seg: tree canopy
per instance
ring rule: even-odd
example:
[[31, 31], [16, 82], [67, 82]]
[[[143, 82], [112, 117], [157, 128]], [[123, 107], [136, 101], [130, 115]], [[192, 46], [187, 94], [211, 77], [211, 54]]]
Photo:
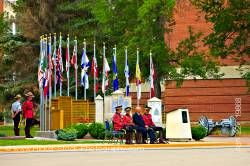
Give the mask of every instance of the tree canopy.
[[[190, 28], [190, 36], [186, 39], [180, 42], [177, 50], [171, 50], [165, 42], [164, 34], [170, 32], [172, 27], [167, 24], [173, 20], [173, 10], [175, 6], [175, 0], [86, 0], [82, 1], [74, 0], [59, 0], [51, 1], [29, 0], [19, 0], [16, 6], [18, 34], [15, 36], [10, 36], [15, 42], [20, 44], [14, 45], [10, 44], [4, 49], [11, 49], [12, 51], [4, 51], [7, 57], [13, 61], [7, 67], [13, 67], [12, 72], [19, 70], [20, 75], [19, 80], [25, 81], [34, 85], [32, 86], [37, 86], [36, 80], [38, 59], [39, 55], [39, 35], [57, 32], [64, 34], [63, 39], [66, 39], [66, 35], [69, 34], [71, 39], [77, 36], [79, 48], [83, 47], [82, 43], [85, 38], [87, 42], [87, 54], [92, 57], [93, 53], [93, 41], [97, 40], [97, 56], [99, 69], [101, 69], [102, 46], [105, 41], [107, 48], [107, 58], [111, 63], [112, 49], [116, 44], [117, 48], [118, 77], [121, 88], [125, 85], [124, 71], [125, 60], [124, 53], [124, 48], [128, 45], [128, 55], [131, 74], [131, 80], [135, 75], [136, 49], [139, 48], [140, 54], [140, 65], [143, 77], [146, 82], [149, 74], [149, 53], [152, 49], [154, 64], [157, 76], [155, 83], [157, 91], [157, 97], [161, 97], [160, 82], [170, 78], [180, 82], [187, 76], [207, 78], [212, 77], [218, 78], [221, 74], [218, 74], [218, 68], [214, 62], [205, 53], [198, 50], [196, 43], [201, 38], [200, 33], [194, 33]], [[17, 57], [22, 64], [21, 69], [17, 69]], [[91, 88], [88, 93], [88, 97], [92, 95]], [[6, 39], [2, 44], [10, 43]], [[1, 60], [1, 64], [6, 63]], [[73, 46], [71, 42], [71, 51]], [[81, 54], [79, 50], [78, 56]], [[65, 42], [63, 46], [65, 49]]]

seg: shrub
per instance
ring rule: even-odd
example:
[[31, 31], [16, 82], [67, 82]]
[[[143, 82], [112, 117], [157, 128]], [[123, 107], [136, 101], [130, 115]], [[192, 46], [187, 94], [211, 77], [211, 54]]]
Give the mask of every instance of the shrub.
[[93, 138], [98, 139], [104, 139], [105, 133], [105, 128], [103, 123], [93, 123], [89, 125], [89, 133]]
[[88, 126], [87, 125], [82, 123], [78, 123], [78, 124], [71, 126], [73, 128], [77, 130], [77, 138], [79, 139], [84, 137], [88, 132]]
[[192, 136], [193, 139], [197, 141], [198, 140], [202, 139], [207, 135], [207, 131], [205, 127], [204, 129], [204, 127], [199, 125], [200, 126], [195, 126], [191, 128]]
[[6, 134], [2, 133], [0, 133], [0, 137], [6, 137]]
[[56, 132], [58, 141], [59, 140], [72, 141], [76, 139], [77, 137], [77, 130], [73, 128], [66, 128], [68, 129], [58, 130]]

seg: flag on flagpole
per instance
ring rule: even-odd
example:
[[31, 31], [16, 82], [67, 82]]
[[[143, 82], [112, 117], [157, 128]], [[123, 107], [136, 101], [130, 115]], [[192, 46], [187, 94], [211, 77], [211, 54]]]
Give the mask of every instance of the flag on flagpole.
[[46, 36], [44, 43], [44, 53], [43, 64], [42, 68], [43, 72], [43, 88], [44, 96], [47, 96], [48, 91], [49, 87], [48, 82], [49, 78], [48, 63], [48, 56], [47, 52], [48, 54], [47, 42], [47, 38]]
[[152, 58], [152, 54], [150, 51], [150, 86], [151, 90], [150, 94], [150, 98], [155, 97], [154, 80], [155, 80], [155, 72], [153, 63]]
[[85, 89], [88, 89], [89, 87], [88, 74], [87, 70], [88, 72], [88, 69], [90, 66], [89, 60], [86, 54], [86, 51], [83, 49], [81, 61], [81, 70], [82, 68], [81, 73], [81, 85], [84, 86]]
[[77, 62], [77, 41], [75, 38], [74, 42], [75, 44], [74, 45], [73, 54], [71, 60], [71, 64], [74, 68], [75, 74], [75, 99], [77, 99], [78, 92], [77, 91], [78, 82], [77, 79], [78, 81], [77, 76], [77, 67], [78, 69]]
[[63, 69], [62, 62], [62, 60], [61, 51], [60, 46], [57, 51], [56, 64], [56, 74], [57, 84], [59, 84], [60, 85], [63, 79], [62, 76]]
[[104, 57], [103, 62], [103, 71], [102, 86], [102, 92], [105, 93], [105, 91], [109, 85], [108, 73], [110, 70], [109, 64], [108, 63], [106, 57]]
[[99, 87], [98, 80], [98, 70], [97, 61], [95, 56], [93, 56], [91, 66], [91, 72], [92, 76], [93, 76], [97, 77], [93, 79], [96, 79], [97, 83], [96, 82], [95, 89], [97, 93]]
[[43, 86], [43, 73], [44, 75], [43, 67], [43, 63], [44, 59], [43, 61], [44, 55], [44, 40], [43, 36], [41, 36], [40, 43], [40, 57], [38, 69], [38, 80], [39, 88], [42, 88]]
[[137, 93], [137, 100], [141, 99], [141, 73], [139, 65], [139, 52], [137, 49], [137, 55], [136, 70], [136, 79]]
[[126, 86], [125, 90], [126, 92], [126, 96], [129, 96], [129, 87], [130, 89], [129, 80], [129, 75], [130, 77], [129, 68], [127, 54], [127, 47], [125, 50], [125, 70], [124, 70], [126, 82]]
[[69, 46], [69, 35], [67, 38], [67, 42], [66, 55], [66, 64], [65, 68], [66, 66], [67, 78], [69, 78], [69, 73], [70, 63], [70, 59]]
[[114, 48], [114, 50], [112, 62], [113, 77], [113, 90], [115, 91], [119, 89], [118, 74], [117, 68], [116, 57], [116, 48]]

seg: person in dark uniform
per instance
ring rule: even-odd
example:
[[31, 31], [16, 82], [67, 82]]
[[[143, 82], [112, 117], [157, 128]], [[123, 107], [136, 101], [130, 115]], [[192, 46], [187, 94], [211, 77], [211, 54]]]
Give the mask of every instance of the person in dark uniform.
[[126, 107], [125, 110], [126, 113], [125, 114], [123, 117], [123, 121], [125, 126], [126, 131], [128, 131], [128, 137], [126, 139], [128, 142], [128, 144], [132, 144], [133, 132], [135, 128], [134, 125], [132, 117], [130, 114], [131, 110], [131, 107]]
[[15, 96], [16, 101], [13, 103], [11, 108], [12, 112], [12, 116], [14, 123], [14, 132], [15, 136], [20, 136], [20, 130], [19, 128], [20, 118], [22, 111], [22, 107], [20, 102], [21, 96], [20, 94], [19, 94]]
[[34, 112], [34, 108], [32, 100], [34, 97], [33, 93], [32, 92], [28, 92], [28, 93], [24, 95], [27, 97], [27, 100], [24, 102], [22, 107], [24, 116], [26, 120], [25, 132], [26, 138], [33, 138], [33, 136], [31, 136], [30, 131], [31, 125], [32, 127]]
[[155, 131], [159, 131], [159, 143], [165, 143], [163, 137], [163, 128], [161, 127], [156, 126], [154, 123], [152, 119], [152, 115], [149, 113], [151, 109], [152, 108], [146, 105], [145, 106], [144, 108], [145, 110], [143, 117], [146, 127], [153, 129]]
[[142, 134], [143, 141], [141, 142], [145, 144], [146, 142], [147, 137], [147, 133], [148, 133], [150, 140], [150, 144], [154, 144], [156, 140], [154, 131], [146, 126], [142, 116], [141, 113], [141, 107], [136, 107], [136, 112], [133, 116], [133, 121], [137, 130], [137, 132], [141, 132]]

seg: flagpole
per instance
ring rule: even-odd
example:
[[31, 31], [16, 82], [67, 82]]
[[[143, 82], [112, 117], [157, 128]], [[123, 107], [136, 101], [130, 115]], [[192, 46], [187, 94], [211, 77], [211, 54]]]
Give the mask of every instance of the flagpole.
[[[107, 76], [104, 76], [106, 74], [105, 71], [105, 61], [104, 63], [105, 59], [105, 48], [106, 50], [105, 46], [105, 42], [103, 42], [103, 77], [104, 78]], [[105, 79], [103, 80], [104, 86], [104, 90], [103, 94], [104, 92], [103, 103], [103, 111], [105, 114], [105, 94], [106, 90]]]
[[[86, 74], [85, 72], [84, 80], [84, 100], [86, 100]], [[87, 54], [86, 51], [87, 53], [86, 48], [86, 40], [85, 38], [83, 43], [84, 45], [84, 51], [85, 55], [84, 56]], [[86, 72], [88, 71], [84, 71]], [[86, 57], [85, 56], [85, 58], [86, 58]]]
[[[139, 87], [137, 87], [137, 106], [139, 106], [139, 101], [140, 103], [138, 95], [139, 91], [138, 93], [139, 90]], [[137, 62], [139, 65], [139, 48], [137, 48]]]
[[[59, 42], [59, 50], [61, 58], [60, 56], [60, 62], [57, 63], [61, 63], [62, 59], [62, 48], [61, 44], [62, 38], [61, 32], [60, 31]], [[60, 96], [62, 96], [62, 81], [60, 77]], [[62, 65], [61, 67], [62, 64], [60, 64], [60, 68], [62, 68]], [[62, 70], [60, 70], [60, 71], [62, 75]]]
[[[47, 107], [47, 95], [46, 93], [45, 100], [45, 104], [44, 117], [44, 126], [45, 132], [47, 130], [46, 125], [46, 121]], [[48, 62], [48, 58], [47, 49], [48, 44], [47, 40], [48, 42], [47, 38], [48, 40], [47, 35], [45, 35], [45, 49], [46, 47], [45, 51], [45, 55], [47, 59]]]
[[152, 56], [151, 58], [152, 54], [151, 49], [150, 51], [150, 83], [149, 81], [150, 85], [150, 94], [149, 98], [151, 98], [152, 94], [151, 93], [151, 88], [152, 74], [151, 68], [152, 62]]
[[[43, 111], [43, 96], [44, 98], [42, 84], [41, 85], [41, 80], [37, 80], [39, 81], [40, 95], [40, 120], [41, 124], [43, 124], [42, 111], [43, 113], [42, 109]], [[41, 66], [41, 64], [43, 60], [42, 61], [43, 55], [43, 42], [44, 38], [43, 40], [43, 34], [40, 38], [40, 56], [39, 69]], [[40, 125], [40, 131], [44, 130], [43, 129], [42, 125]]]
[[96, 76], [95, 65], [96, 61], [95, 63], [96, 59], [96, 41], [94, 41], [94, 101], [96, 97]]
[[76, 58], [75, 69], [75, 86], [76, 84], [75, 89], [75, 98], [77, 101], [78, 96], [77, 87], [77, 80], [78, 82], [77, 75], [77, 68], [78, 70], [77, 61], [77, 37], [75, 37], [75, 42], [76, 52], [76, 56], [75, 60]]
[[49, 124], [48, 129], [50, 132], [50, 124], [51, 116], [50, 118], [51, 108], [51, 104], [52, 90], [52, 85], [51, 80], [52, 76], [51, 65], [52, 48], [50, 47], [52, 46], [51, 39], [51, 34], [49, 34], [49, 57], [50, 55], [49, 60], [49, 116], [48, 114], [49, 118], [48, 116], [49, 120]]
[[57, 94], [56, 89], [56, 33], [54, 33], [54, 49], [53, 53], [54, 67], [54, 97], [55, 99], [57, 95], [56, 92]]
[[68, 55], [67, 55], [68, 57], [67, 64], [69, 66], [65, 66], [67, 67], [67, 96], [69, 96], [69, 73], [70, 75], [69, 69], [70, 71], [69, 67], [70, 63], [69, 64], [70, 58], [69, 45], [69, 35], [68, 33], [67, 42], [67, 49]]

